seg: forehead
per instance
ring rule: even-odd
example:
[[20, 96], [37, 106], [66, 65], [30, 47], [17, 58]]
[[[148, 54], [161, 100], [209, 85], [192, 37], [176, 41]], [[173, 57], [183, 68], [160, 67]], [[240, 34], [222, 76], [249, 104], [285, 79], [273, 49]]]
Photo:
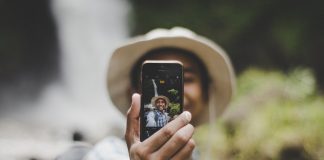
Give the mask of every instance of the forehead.
[[198, 67], [198, 65], [196, 61], [192, 56], [182, 53], [174, 51], [160, 51], [160, 52], [150, 55], [145, 59], [156, 60], [175, 60], [179, 61], [183, 63], [185, 69], [188, 68], [196, 70]]

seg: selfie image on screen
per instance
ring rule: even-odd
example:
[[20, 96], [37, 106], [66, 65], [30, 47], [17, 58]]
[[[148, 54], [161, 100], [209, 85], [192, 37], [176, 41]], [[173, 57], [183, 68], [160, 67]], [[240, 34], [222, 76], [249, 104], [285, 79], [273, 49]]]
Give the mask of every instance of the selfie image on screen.
[[165, 71], [164, 73], [158, 72], [160, 73], [152, 73], [143, 77], [142, 84], [143, 94], [142, 94], [144, 119], [142, 122], [144, 122], [144, 133], [145, 139], [153, 134], [168, 123], [177, 117], [182, 111], [182, 88], [181, 90], [182, 84], [182, 77], [172, 72]]

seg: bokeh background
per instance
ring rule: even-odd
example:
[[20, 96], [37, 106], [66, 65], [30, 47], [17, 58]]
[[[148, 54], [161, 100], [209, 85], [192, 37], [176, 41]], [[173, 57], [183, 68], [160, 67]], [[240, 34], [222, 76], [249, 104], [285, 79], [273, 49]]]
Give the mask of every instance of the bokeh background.
[[[203, 157], [211, 154], [213, 159], [232, 160], [315, 160], [324, 158], [324, 102], [323, 98], [324, 80], [323, 46], [324, 42], [324, 1], [317, 0], [305, 1], [277, 0], [265, 1], [183, 0], [77, 0], [32, 0], [28, 1], [8, 0], [0, 0], [0, 120], [0, 142], [3, 150], [2, 155], [10, 157], [18, 150], [22, 152], [21, 156], [50, 157], [64, 150], [70, 145], [65, 142], [86, 141], [94, 143], [108, 134], [121, 135], [124, 125], [124, 120], [111, 104], [105, 90], [105, 76], [108, 59], [113, 49], [129, 37], [145, 33], [157, 27], [170, 28], [174, 26], [186, 27], [215, 41], [225, 49], [232, 61], [238, 78], [235, 98], [226, 113], [212, 126], [208, 125], [198, 128], [195, 135]], [[60, 148], [40, 156], [29, 147], [8, 147], [8, 143], [12, 146], [21, 146], [22, 141], [38, 148], [42, 146]], [[46, 142], [39, 145], [36, 139]], [[204, 145], [209, 141], [213, 141], [212, 145]], [[214, 134], [209, 133], [211, 127]], [[112, 115], [116, 121], [111, 121]]]

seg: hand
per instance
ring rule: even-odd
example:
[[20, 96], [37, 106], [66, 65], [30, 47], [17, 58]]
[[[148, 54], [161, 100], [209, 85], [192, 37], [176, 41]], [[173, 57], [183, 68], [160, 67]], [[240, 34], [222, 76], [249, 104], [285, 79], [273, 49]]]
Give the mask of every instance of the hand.
[[189, 123], [191, 119], [191, 114], [187, 110], [174, 120], [166, 125], [161, 129], [143, 142], [140, 142], [139, 134], [140, 128], [139, 123], [140, 101], [140, 94], [133, 94], [132, 99], [132, 104], [127, 114], [127, 127], [125, 137], [127, 144], [131, 160], [147, 160], [151, 159], [168, 160], [168, 159], [177, 160], [189, 159], [195, 146], [194, 139], [193, 141], [192, 137], [195, 128]]

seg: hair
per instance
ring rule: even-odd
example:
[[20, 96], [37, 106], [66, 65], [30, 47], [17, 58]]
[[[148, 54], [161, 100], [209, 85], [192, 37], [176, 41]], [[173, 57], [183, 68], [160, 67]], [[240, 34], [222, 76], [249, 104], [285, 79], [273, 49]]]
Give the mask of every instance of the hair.
[[[207, 71], [206, 67], [200, 58], [194, 54], [194, 53], [184, 49], [172, 47], [163, 47], [159, 48], [153, 49], [149, 51], [136, 62], [132, 70], [131, 69], [130, 77], [132, 88], [136, 90], [137, 91], [141, 91], [140, 82], [141, 66], [143, 62], [149, 58], [149, 57], [160, 54], [164, 52], [172, 52], [181, 55], [183, 55], [192, 59], [197, 63], [198, 67], [198, 71], [200, 72], [201, 76], [201, 86], [203, 91], [208, 91], [208, 89], [210, 81], [209, 75]], [[203, 92], [203, 97], [207, 99], [204, 100], [208, 100], [208, 94], [207, 92]]]

